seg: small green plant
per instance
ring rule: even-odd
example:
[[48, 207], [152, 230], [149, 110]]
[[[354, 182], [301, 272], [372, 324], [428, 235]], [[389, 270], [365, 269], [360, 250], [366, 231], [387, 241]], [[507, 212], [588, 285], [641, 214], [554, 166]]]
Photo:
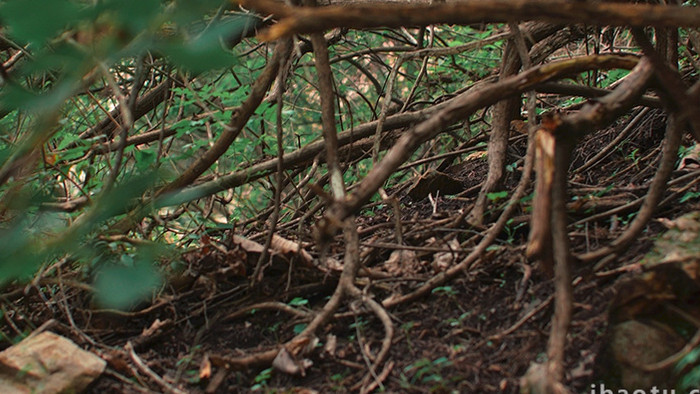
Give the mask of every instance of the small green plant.
[[634, 148], [627, 156], [628, 159], [632, 161], [636, 168], [637, 166], [638, 168], [640, 158], [639, 153], [639, 148]]
[[680, 202], [681, 203], [683, 203], [689, 200], [695, 199], [699, 197], [700, 197], [700, 192], [696, 192], [688, 191], [681, 197]]
[[185, 380], [190, 384], [199, 384], [201, 380], [199, 370], [196, 368], [192, 369], [189, 369], [185, 370], [184, 375]]
[[283, 322], [275, 322], [275, 323], [267, 327], [265, 330], [273, 334], [276, 334], [278, 331], [282, 323]]
[[628, 225], [631, 220], [633, 220], [636, 215], [636, 212], [633, 212], [621, 218], [621, 224], [625, 226]]
[[505, 198], [509, 195], [507, 191], [499, 191], [501, 192], [497, 192], [487, 193], [486, 195], [489, 200], [493, 202], [496, 202]]
[[450, 286], [440, 286], [435, 288], [430, 292], [433, 294], [441, 294], [453, 297], [460, 293], [459, 292], [459, 291], [454, 289]]
[[460, 317], [447, 319], [445, 322], [446, 323], [453, 327], [460, 326], [464, 320], [465, 319], [471, 315], [468, 311], [464, 313], [463, 313], [459, 316]]
[[347, 391], [347, 388], [345, 387], [343, 383], [346, 378], [349, 372], [350, 371], [346, 370], [342, 373], [336, 373], [330, 376], [330, 379], [332, 383], [332, 390], [335, 392], [342, 392]]
[[678, 382], [678, 389], [681, 391], [689, 391], [700, 385], [700, 365], [697, 364], [700, 359], [700, 347], [697, 347], [692, 350], [677, 363], [675, 367], [675, 372], [680, 375]]
[[295, 335], [297, 335], [301, 333], [306, 328], [307, 324], [305, 323], [299, 323], [301, 324], [297, 324], [293, 327], [293, 331]]
[[514, 237], [518, 229], [522, 227], [527, 225], [527, 223], [526, 222], [522, 222], [513, 226], [513, 223], [514, 219], [512, 218], [507, 221], [505, 228], [506, 233], [508, 237], [506, 242], [509, 244], [513, 244], [514, 240]]
[[261, 371], [254, 379], [255, 384], [251, 388], [252, 391], [259, 390], [263, 390], [268, 387], [268, 382], [271, 378], [273, 369], [272, 368], [268, 368]]
[[413, 321], [402, 324], [400, 328], [404, 332], [406, 339], [407, 345], [411, 351], [413, 350], [411, 338], [411, 332], [416, 324]]
[[288, 302], [288, 305], [291, 306], [296, 307], [308, 305], [309, 302], [308, 299], [303, 298], [299, 297], [296, 297], [294, 298]]
[[433, 384], [431, 391], [435, 390], [442, 386], [446, 380], [443, 376], [443, 370], [448, 367], [452, 366], [452, 362], [446, 357], [440, 357], [434, 360], [431, 360], [427, 358], [423, 358], [405, 367], [400, 375], [400, 379], [402, 387], [407, 389], [418, 384]]
[[415, 322], [411, 321], [409, 322], [403, 323], [400, 327], [402, 331], [403, 331], [406, 333], [410, 332], [414, 327], [415, 326]]
[[365, 328], [368, 324], [369, 323], [365, 320], [361, 318], [359, 318], [354, 322], [349, 325], [349, 328], [356, 329], [356, 328], [361, 330]]
[[592, 196], [597, 197], [601, 197], [605, 195], [611, 191], [614, 187], [615, 185], [613, 184], [611, 184], [607, 186], [602, 190], [598, 191], [592, 194]]
[[502, 246], [495, 244], [491, 244], [493, 245], [489, 245], [486, 249], [487, 252], [493, 251], [497, 251], [501, 249], [502, 247]]
[[609, 86], [614, 82], [620, 79], [629, 74], [629, 70], [615, 69], [607, 72], [604, 76], [604, 78], [601, 83], [601, 87], [605, 88]]
[[[681, 145], [678, 150], [677, 155], [677, 156], [679, 160], [682, 159], [686, 156], [693, 150], [694, 146], [689, 147]], [[675, 163], [678, 164], [678, 162]]]

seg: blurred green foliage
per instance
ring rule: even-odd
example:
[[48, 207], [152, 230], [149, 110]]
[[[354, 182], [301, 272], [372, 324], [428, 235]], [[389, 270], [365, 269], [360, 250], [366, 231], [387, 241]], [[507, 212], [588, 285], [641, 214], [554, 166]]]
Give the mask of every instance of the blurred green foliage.
[[[85, 136], [85, 130], [103, 120], [105, 110], [118, 107], [103, 71], [107, 69], [126, 95], [135, 78], [142, 78], [143, 94], [158, 82], [157, 70], [168, 70], [173, 74], [205, 75], [237, 65], [238, 57], [225, 42], [237, 41], [254, 19], [249, 14], [223, 13], [229, 2], [206, 0], [163, 1], [159, 0], [10, 0], [0, 2], [1, 36], [17, 59], [3, 79], [0, 94], [0, 170], [5, 176], [0, 186], [0, 245], [4, 246], [0, 264], [0, 286], [18, 279], [30, 279], [38, 268], [64, 257], [79, 261], [95, 279], [97, 302], [108, 307], [125, 308], [151, 293], [160, 283], [156, 262], [164, 255], [163, 248], [133, 248], [127, 243], [114, 241], [109, 248], [99, 247], [98, 237], [110, 231], [110, 226], [132, 209], [159, 184], [171, 178], [159, 163], [159, 146], [151, 146], [144, 149], [125, 148], [123, 165], [115, 170], [116, 153], [96, 158], [90, 150], [95, 143], [103, 141], [104, 135]], [[60, 196], [87, 199], [86, 208], [65, 211], [46, 208]], [[151, 69], [139, 77], [137, 69], [147, 58]], [[224, 121], [232, 114], [230, 110], [217, 113], [217, 120]], [[139, 119], [133, 129], [142, 132], [148, 122]]]
[[[126, 212], [148, 216], [135, 236], [151, 244], [186, 246], [198, 240], [197, 230], [231, 228], [231, 223], [254, 217], [272, 203], [274, 181], [266, 177], [228, 193], [219, 193], [211, 203], [199, 202], [195, 210], [141, 206], [157, 188], [172, 179], [206, 151], [224, 131], [237, 106], [247, 99], [252, 84], [266, 64], [272, 47], [241, 39], [260, 18], [234, 8], [229, 1], [214, 0], [10, 0], [0, 1], [0, 34], [16, 60], [0, 90], [0, 176], [5, 169], [8, 176], [0, 185], [0, 243], [8, 245], [0, 264], [0, 284], [31, 278], [38, 269], [66, 257], [84, 266], [86, 280], [94, 281], [98, 303], [111, 307], [129, 307], [160, 284], [158, 271], [164, 250], [137, 248], [127, 240], [104, 241], [100, 237], [114, 232], [113, 225], [124, 220]], [[391, 65], [397, 58], [392, 52], [343, 62], [337, 57], [360, 48], [381, 47], [387, 42], [405, 46], [406, 38], [393, 33], [348, 31], [345, 39], [329, 47], [339, 95], [337, 121], [340, 130], [375, 119], [381, 108], [378, 104]], [[311, 55], [303, 52], [292, 68], [283, 110], [284, 150], [293, 151], [320, 139], [320, 107]], [[461, 55], [429, 58], [427, 73], [414, 98], [427, 105], [464, 85], [464, 77], [478, 79], [498, 66], [502, 42], [496, 42]], [[203, 177], [231, 173], [276, 155], [276, 111], [274, 101], [259, 106], [238, 138]], [[142, 97], [170, 80], [169, 99], [154, 106], [147, 117], [137, 116], [127, 137], [160, 130], [169, 132], [151, 144], [129, 145], [118, 153], [119, 129], [109, 123], [121, 105], [113, 89], [114, 82], [127, 100], [133, 95]], [[483, 30], [457, 26], [437, 30], [442, 38], [431, 45], [452, 46], [489, 36], [502, 27], [490, 26]], [[422, 58], [406, 58], [393, 92], [398, 98], [416, 84]], [[364, 178], [373, 166], [371, 158], [353, 161], [344, 175], [348, 185]], [[280, 220], [285, 223], [298, 216], [299, 201], [284, 205]], [[57, 201], [83, 199], [84, 203], [70, 209], [47, 208]], [[225, 216], [213, 221], [211, 206], [226, 206]], [[412, 174], [408, 170], [391, 176], [390, 184], [398, 184]], [[118, 296], [114, 295], [128, 277], [140, 277]], [[441, 140], [441, 148], [446, 151], [456, 146], [452, 137]], [[328, 175], [323, 167], [314, 176], [315, 183]], [[479, 132], [482, 127], [473, 125], [466, 134]], [[172, 215], [169, 222], [155, 218]]]

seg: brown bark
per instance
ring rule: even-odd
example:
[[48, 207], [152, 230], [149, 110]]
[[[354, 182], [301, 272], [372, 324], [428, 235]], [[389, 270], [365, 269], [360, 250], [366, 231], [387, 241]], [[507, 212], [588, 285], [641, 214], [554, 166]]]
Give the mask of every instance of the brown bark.
[[[138, 100], [137, 100], [132, 112], [133, 120], [135, 121], [154, 109], [170, 95], [170, 90], [173, 84], [172, 79], [167, 79], [150, 90]], [[80, 137], [84, 139], [99, 135], [106, 135], [110, 140], [114, 137], [113, 132], [120, 126], [122, 117], [119, 106], [109, 113], [107, 117], [91, 128], [81, 134]]]
[[[486, 180], [481, 189], [469, 217], [469, 222], [480, 226], [489, 201], [487, 197], [488, 193], [496, 191], [500, 186], [504, 178], [506, 162], [506, 155], [511, 121], [520, 116], [520, 97], [514, 97], [500, 101], [494, 106], [493, 113], [492, 131], [490, 135], [488, 149], [488, 159], [489, 169]], [[515, 41], [509, 40], [503, 55], [499, 77], [499, 81], [519, 72], [522, 64]], [[530, 23], [522, 27], [522, 35], [530, 39], [528, 47], [533, 44], [532, 39], [536, 42], [548, 42], [553, 40], [540, 41], [560, 30], [561, 26], [542, 23]], [[549, 45], [541, 45], [534, 49], [531, 57], [539, 61], [564, 44], [568, 39], [562, 43], [560, 39]]]
[[644, 4], [547, 0], [532, 1], [520, 0], [494, 0], [490, 1], [468, 0], [452, 3], [443, 3], [430, 5], [420, 4], [377, 4], [330, 6], [317, 8], [301, 7], [289, 7], [280, 2], [268, 0], [238, 0], [239, 4], [265, 14], [270, 14], [282, 20], [261, 35], [263, 39], [272, 40], [293, 34], [319, 32], [338, 27], [361, 29], [383, 27], [420, 26], [443, 23], [448, 24], [494, 23], [536, 20], [557, 23], [580, 23], [584, 21], [594, 21], [599, 25], [634, 26], [667, 26], [700, 27], [700, 10], [696, 7], [687, 7]]
[[[506, 153], [510, 128], [510, 122], [520, 113], [520, 96], [500, 101], [494, 106], [492, 128], [488, 144], [488, 174], [477, 198], [473, 209], [470, 215], [469, 221], [478, 225], [482, 223], [485, 210], [488, 203], [487, 195], [499, 187], [503, 178], [506, 162]], [[504, 52], [499, 79], [502, 80], [517, 73], [521, 66], [521, 62], [515, 45], [513, 41], [509, 41]]]

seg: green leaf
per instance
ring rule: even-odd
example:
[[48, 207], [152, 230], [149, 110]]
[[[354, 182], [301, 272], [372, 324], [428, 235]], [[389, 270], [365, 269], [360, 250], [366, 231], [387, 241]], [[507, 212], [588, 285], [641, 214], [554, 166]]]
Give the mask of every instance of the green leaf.
[[81, 142], [83, 141], [78, 134], [72, 133], [62, 133], [61, 136], [62, 137], [60, 141], [56, 147], [57, 150], [62, 150], [72, 143], [77, 142], [81, 145], [85, 145]]
[[123, 182], [98, 201], [96, 207], [97, 211], [94, 218], [94, 223], [98, 223], [117, 215], [123, 214], [136, 203], [136, 199], [142, 195], [142, 193], [154, 184], [158, 178], [159, 172], [155, 171], [142, 175], [130, 176]]
[[122, 309], [128, 308], [136, 302], [147, 298], [151, 293], [161, 282], [161, 277], [150, 262], [146, 258], [141, 258], [135, 262], [132, 266], [116, 265], [109, 265], [102, 268], [99, 272], [94, 284], [96, 291], [96, 296], [99, 304], [107, 308]]
[[49, 91], [40, 94], [29, 91], [15, 84], [5, 85], [0, 95], [0, 107], [11, 110], [20, 108], [28, 110], [35, 113], [48, 112], [55, 110], [68, 99], [74, 90], [74, 85], [69, 81], [63, 81]]
[[296, 297], [287, 303], [291, 306], [301, 306], [306, 305], [310, 302], [307, 299], [299, 297]]
[[507, 197], [508, 193], [507, 191], [501, 191], [499, 192], [487, 193], [487, 198], [491, 201], [497, 201], [506, 197]]
[[700, 197], [700, 192], [696, 192], [688, 191], [682, 196], [679, 202], [682, 203], [686, 202], [686, 201], [694, 199]]
[[172, 16], [174, 22], [183, 25], [200, 19], [202, 15], [211, 14], [224, 4], [224, 1], [220, 0], [179, 0], [175, 2], [176, 7], [173, 11]]
[[206, 30], [194, 38], [183, 42], [173, 42], [162, 45], [162, 51], [171, 61], [185, 69], [195, 73], [200, 73], [212, 70], [230, 67], [236, 63], [237, 57], [223, 45], [223, 39], [235, 36], [239, 36], [246, 28], [250, 21], [249, 17], [240, 16], [242, 17], [231, 18], [208, 27]]
[[234, 64], [236, 58], [231, 54], [226, 52], [217, 44], [209, 42], [202, 43], [198, 40], [196, 41], [183, 44], [185, 45], [177, 44], [168, 45], [163, 47], [164, 54], [174, 63], [182, 68], [194, 73], [201, 73], [206, 71], [228, 67]]
[[20, 75], [27, 76], [48, 72], [54, 73], [64, 70], [73, 75], [81, 76], [81, 72], [88, 69], [86, 59], [88, 55], [73, 45], [63, 44], [54, 45], [50, 48], [46, 48], [35, 53], [33, 59], [20, 69]]
[[81, 7], [72, 1], [64, 0], [11, 0], [0, 6], [0, 21], [10, 29], [11, 36], [18, 40], [36, 44], [41, 44], [61, 30], [69, 26], [81, 18]]
[[134, 151], [134, 156], [136, 160], [136, 168], [141, 171], [147, 170], [155, 161], [156, 157], [156, 153], [152, 147], [151, 149], [137, 150]]
[[296, 336], [302, 332], [303, 332], [307, 325], [306, 323], [300, 323], [302, 324], [297, 324], [293, 327], [293, 331]]
[[115, 20], [135, 35], [150, 30], [157, 28], [160, 23], [159, 15], [163, 14], [164, 10], [160, 0], [112, 0], [105, 3], [103, 7], [104, 10], [112, 12]]
[[44, 261], [48, 256], [37, 243], [29, 227], [30, 220], [22, 220], [11, 223], [11, 227], [6, 231], [0, 231], [0, 242], [3, 246], [3, 256], [0, 260], [0, 284], [6, 283], [17, 278], [30, 276]]

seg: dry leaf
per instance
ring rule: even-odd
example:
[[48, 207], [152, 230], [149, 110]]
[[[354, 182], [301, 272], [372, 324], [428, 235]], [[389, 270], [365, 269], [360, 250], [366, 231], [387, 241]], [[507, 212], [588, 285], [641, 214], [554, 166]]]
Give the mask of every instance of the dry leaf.
[[324, 352], [332, 356], [335, 356], [335, 354], [337, 346], [337, 338], [336, 336], [332, 334], [328, 334], [326, 342], [324, 346]]
[[292, 358], [288, 351], [284, 347], [280, 349], [277, 355], [273, 361], [272, 366], [279, 371], [287, 374], [294, 375], [300, 374], [301, 369]]
[[286, 239], [274, 233], [271, 243], [271, 249], [281, 254], [287, 255], [290, 254], [298, 255], [306, 265], [312, 265], [313, 257], [296, 242]]
[[325, 263], [325, 268], [328, 270], [337, 271], [341, 271], [343, 270], [343, 266], [338, 260], [331, 257], [327, 257]]
[[309, 388], [303, 387], [295, 387], [291, 389], [291, 392], [297, 394], [318, 394], [318, 391]]
[[384, 268], [388, 273], [395, 274], [413, 274], [417, 273], [421, 266], [414, 251], [408, 250], [394, 250], [384, 264]]
[[681, 170], [692, 171], [700, 168], [700, 144], [696, 144], [687, 151], [685, 155], [681, 160], [677, 169], [677, 170]]
[[305, 336], [294, 339], [291, 343], [290, 342], [287, 346], [288, 351], [295, 357], [301, 354], [307, 348], [308, 344], [312, 342], [310, 337]]
[[272, 366], [281, 372], [291, 375], [296, 375], [305, 376], [305, 370], [314, 364], [312, 361], [307, 359], [303, 359], [297, 362], [290, 354], [284, 346], [278, 353], [273, 361]]
[[[455, 259], [457, 256], [457, 252], [438, 252], [434, 254], [432, 265], [434, 272], [440, 272], [445, 271], [455, 263]], [[450, 249], [455, 251], [460, 249], [460, 242], [455, 238], [447, 242]]]
[[233, 239], [234, 244], [239, 246], [248, 253], [262, 253], [264, 249], [263, 245], [256, 242], [234, 234]]
[[247, 273], [245, 264], [240, 260], [233, 260], [227, 259], [227, 265], [216, 270], [216, 273], [222, 277], [226, 278], [241, 277], [247, 277], [246, 272]]
[[209, 359], [208, 354], [205, 354], [200, 364], [199, 373], [199, 378], [202, 379], [208, 379], [211, 377], [212, 369], [211, 361]]

